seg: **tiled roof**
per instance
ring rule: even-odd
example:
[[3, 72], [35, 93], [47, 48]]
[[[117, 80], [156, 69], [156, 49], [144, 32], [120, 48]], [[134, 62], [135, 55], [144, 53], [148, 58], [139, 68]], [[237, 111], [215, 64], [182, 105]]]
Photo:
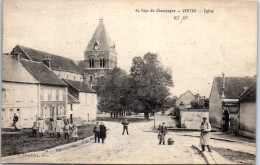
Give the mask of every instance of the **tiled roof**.
[[79, 92], [92, 93], [97, 93], [92, 89], [88, 86], [88, 85], [84, 83], [79, 81], [75, 81], [66, 79], [62, 79], [70, 86], [71, 86]]
[[32, 76], [22, 65], [23, 64], [19, 63], [13, 58], [9, 55], [3, 55], [2, 58], [2, 80], [5, 81], [15, 82], [28, 83], [33, 83], [37, 84], [40, 82]]
[[[21, 45], [17, 45], [15, 48], [17, 51], [22, 53], [22, 56], [20, 57], [28, 59], [27, 57], [30, 57], [28, 58], [34, 61], [41, 62], [42, 62], [44, 58], [48, 58], [51, 59], [51, 65], [50, 65], [52, 69], [66, 71], [74, 73], [81, 73], [79, 68], [77, 66], [73, 61], [72, 59], [67, 58], [60, 56], [52, 54], [37, 50], [26, 47]], [[13, 53], [12, 51], [11, 54]]]
[[254, 83], [245, 91], [239, 96], [239, 100], [242, 102], [249, 102], [253, 101], [254, 103], [256, 100], [256, 96], [257, 84], [256, 82]]
[[21, 62], [24, 68], [36, 79], [42, 84], [47, 85], [63, 86], [67, 86], [66, 82], [65, 84], [61, 79], [59, 79], [57, 75], [52, 71], [44, 64], [40, 62], [30, 61], [32, 60], [21, 59]]
[[[225, 77], [225, 87], [224, 92], [226, 100], [227, 99], [238, 99], [238, 98], [244, 91], [244, 87], [250, 87], [256, 80], [256, 78], [252, 77]], [[215, 77], [215, 80], [217, 84], [218, 91], [221, 97], [222, 93], [223, 81], [223, 77]]]
[[103, 19], [101, 19], [91, 39], [89, 43], [88, 44], [86, 52], [87, 51], [92, 51], [93, 49], [95, 44], [97, 43], [99, 46], [101, 51], [102, 50], [110, 50], [113, 46], [114, 48], [114, 43], [111, 42], [113, 41], [111, 41], [107, 31], [104, 24]]

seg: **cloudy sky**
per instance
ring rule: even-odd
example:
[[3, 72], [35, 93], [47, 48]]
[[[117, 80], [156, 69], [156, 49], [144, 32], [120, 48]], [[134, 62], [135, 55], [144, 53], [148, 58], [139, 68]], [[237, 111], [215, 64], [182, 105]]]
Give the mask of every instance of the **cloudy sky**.
[[[107, 29], [110, 37], [115, 43], [118, 54], [118, 66], [128, 71], [130, 68], [132, 58], [136, 56], [143, 56], [146, 52], [151, 52], [159, 54], [161, 62], [173, 72], [174, 87], [171, 91], [173, 95], [179, 95], [187, 90], [204, 95], [209, 96], [214, 76], [220, 76], [224, 70], [225, 76], [253, 76], [256, 74], [257, 46], [257, 30], [256, 25], [257, 21], [257, 4], [253, 2], [211, 1], [190, 1], [164, 0], [156, 1], [132, 0], [126, 1], [96, 0], [6, 0], [3, 3], [3, 52], [10, 52], [14, 46], [18, 44], [40, 50], [70, 58], [77, 60], [83, 60], [84, 56], [84, 51], [98, 24], [99, 18], [103, 17]], [[180, 10], [181, 12], [170, 13], [160, 12], [156, 12], [157, 9], [164, 10]], [[196, 9], [196, 13], [183, 13], [181, 9]], [[173, 18], [180, 15], [180, 19], [184, 16], [189, 19], [181, 21]], [[213, 13], [204, 14], [204, 9], [209, 9], [214, 10]], [[149, 10], [154, 9], [155, 12], [140, 12], [143, 10]], [[136, 13], [136, 9], [140, 11]]]

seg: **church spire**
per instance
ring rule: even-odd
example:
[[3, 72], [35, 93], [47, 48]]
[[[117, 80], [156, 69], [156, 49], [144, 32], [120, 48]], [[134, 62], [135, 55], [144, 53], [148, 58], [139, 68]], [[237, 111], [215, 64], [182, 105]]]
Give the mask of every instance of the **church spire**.
[[107, 31], [104, 24], [103, 17], [99, 18], [99, 23], [91, 39], [88, 44], [87, 49], [87, 51], [90, 51], [95, 50], [95, 47], [97, 44], [98, 43], [100, 51], [101, 50], [110, 50], [112, 49], [114, 45], [112, 41], [111, 41]]

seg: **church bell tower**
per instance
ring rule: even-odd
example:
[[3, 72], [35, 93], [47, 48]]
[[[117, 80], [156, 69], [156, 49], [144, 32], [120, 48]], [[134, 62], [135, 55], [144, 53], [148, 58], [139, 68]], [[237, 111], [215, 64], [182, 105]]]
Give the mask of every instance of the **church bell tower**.
[[100, 19], [97, 27], [84, 53], [84, 82], [89, 85], [95, 88], [99, 83], [99, 82], [103, 81], [105, 75], [107, 71], [117, 67], [117, 53], [115, 49], [115, 43], [110, 40], [108, 33], [105, 27], [103, 19]]

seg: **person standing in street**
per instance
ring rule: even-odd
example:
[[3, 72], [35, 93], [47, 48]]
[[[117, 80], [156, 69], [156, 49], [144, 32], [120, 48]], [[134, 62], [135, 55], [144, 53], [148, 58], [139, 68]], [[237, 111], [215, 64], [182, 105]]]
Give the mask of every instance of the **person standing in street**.
[[41, 138], [43, 136], [44, 132], [44, 124], [45, 124], [43, 119], [41, 118], [39, 118], [38, 123], [38, 132]]
[[78, 138], [78, 130], [76, 124], [73, 124], [72, 129], [72, 139], [76, 138], [75, 139], [76, 141]]
[[101, 122], [100, 127], [100, 137], [102, 141], [103, 145], [104, 144], [106, 136], [106, 132], [107, 130], [103, 122]]
[[16, 114], [15, 112], [14, 114], [13, 121], [13, 125], [15, 130], [18, 130], [17, 125], [18, 119], [19, 119], [17, 115]]
[[64, 133], [65, 139], [68, 139], [69, 141], [70, 128], [71, 130], [70, 125], [68, 121], [66, 121], [64, 129]]
[[100, 143], [100, 126], [98, 121], [97, 121], [95, 126], [94, 127], [93, 131], [95, 135], [95, 144], [98, 140], [98, 143]]
[[32, 128], [32, 135], [33, 137], [37, 137], [37, 123], [35, 121]]
[[212, 152], [210, 146], [209, 147], [210, 140], [210, 136], [211, 126], [209, 122], [207, 121], [207, 117], [203, 117], [203, 122], [201, 124], [201, 132], [200, 139], [200, 143], [202, 147], [202, 152], [206, 151], [205, 150], [205, 146], [207, 146], [209, 152]]
[[56, 130], [58, 138], [60, 138], [61, 134], [63, 131], [63, 124], [64, 126], [62, 119], [61, 121], [60, 117], [58, 117], [56, 123]]
[[162, 141], [164, 146], [165, 144], [165, 136], [167, 133], [167, 127], [165, 126], [165, 122], [163, 122], [162, 125], [159, 126], [159, 136], [158, 134], [159, 140], [159, 145], [161, 145]]
[[52, 137], [55, 137], [55, 133], [54, 135], [55, 128], [53, 118], [50, 118], [49, 129], [49, 134], [51, 139], [52, 135], [54, 136]]
[[126, 129], [127, 135], [129, 135], [128, 128], [129, 122], [127, 120], [126, 118], [124, 122], [122, 122], [123, 128], [123, 132], [122, 134], [123, 136]]

